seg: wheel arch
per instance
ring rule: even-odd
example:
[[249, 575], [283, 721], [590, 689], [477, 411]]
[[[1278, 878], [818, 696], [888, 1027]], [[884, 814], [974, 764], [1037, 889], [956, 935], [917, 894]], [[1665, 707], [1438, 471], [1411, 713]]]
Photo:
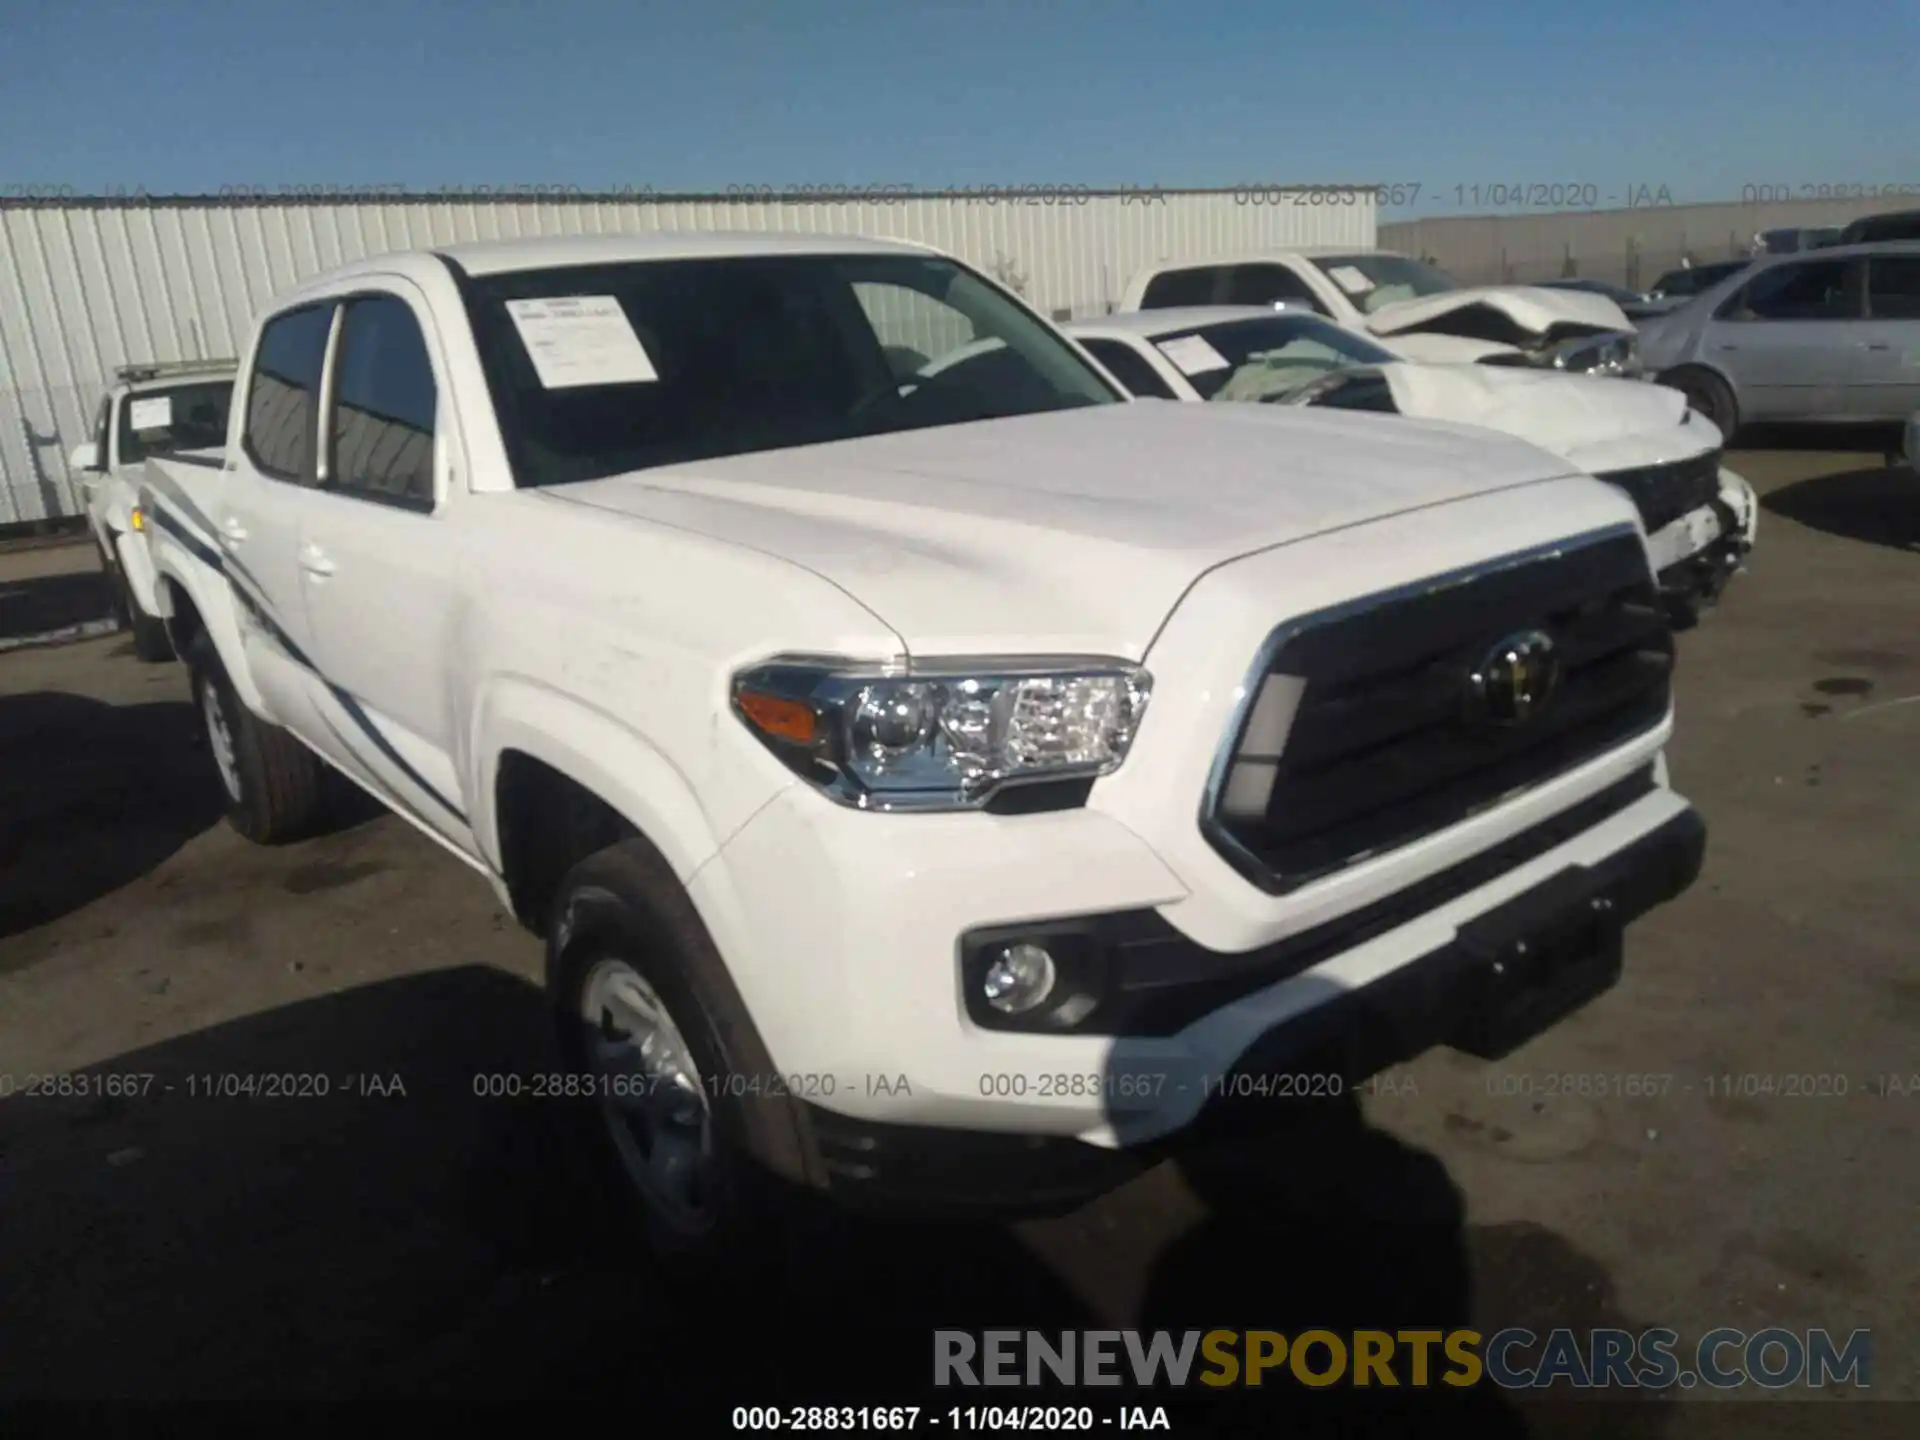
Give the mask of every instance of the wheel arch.
[[720, 848], [720, 841], [685, 776], [655, 747], [618, 720], [535, 682], [512, 680], [490, 684], [476, 710], [471, 823], [481, 855], [506, 886], [520, 919], [536, 929], [544, 922], [545, 903], [566, 868], [592, 850], [626, 839], [642, 839], [657, 852], [683, 887]]

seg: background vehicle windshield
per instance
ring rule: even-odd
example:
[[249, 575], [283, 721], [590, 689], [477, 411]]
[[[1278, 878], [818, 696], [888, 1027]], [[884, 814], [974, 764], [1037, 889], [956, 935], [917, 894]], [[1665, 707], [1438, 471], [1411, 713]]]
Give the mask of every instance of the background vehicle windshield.
[[1273, 400], [1332, 372], [1396, 361], [1398, 357], [1344, 328], [1313, 317], [1277, 315], [1273, 318], [1230, 321], [1155, 337], [1155, 343], [1205, 400], [1232, 402]]
[[[471, 319], [519, 486], [578, 482], [649, 467], [1125, 400], [1055, 332], [990, 283], [950, 260], [912, 256], [775, 256], [632, 263], [509, 273], [475, 280], [469, 299]], [[966, 364], [940, 364], [966, 347], [976, 347]], [[547, 373], [536, 367], [529, 345], [545, 348]]]
[[118, 458], [123, 465], [151, 456], [224, 446], [227, 436], [227, 423], [234, 381], [225, 379], [147, 389], [123, 397], [120, 407]]
[[1431, 295], [1447, 293], [1462, 288], [1460, 283], [1435, 266], [1403, 256], [1375, 253], [1318, 257], [1313, 261], [1361, 312], [1369, 314], [1388, 304]]

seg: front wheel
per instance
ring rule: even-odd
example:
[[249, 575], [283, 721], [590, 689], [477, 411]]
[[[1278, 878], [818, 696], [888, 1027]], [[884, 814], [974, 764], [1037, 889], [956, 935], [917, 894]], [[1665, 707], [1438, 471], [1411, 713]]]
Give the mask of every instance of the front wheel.
[[632, 1201], [653, 1254], [673, 1279], [685, 1282], [757, 1282], [782, 1262], [781, 1234], [809, 1208], [803, 1186], [776, 1180], [765, 1158], [795, 1160], [800, 1153], [799, 1117], [771, 1074], [773, 1068], [704, 928], [670, 867], [642, 840], [615, 845], [578, 863], [561, 882], [550, 919], [547, 968], [563, 1057], [582, 1097], [598, 1110], [605, 1159], [614, 1185]]
[[1684, 367], [1662, 377], [1662, 383], [1681, 392], [1691, 409], [1713, 424], [1720, 431], [1724, 443], [1731, 444], [1739, 423], [1737, 402], [1730, 388], [1716, 375], [1704, 369]]
[[136, 658], [149, 663], [158, 663], [176, 658], [164, 621], [145, 612], [134, 595], [124, 570], [105, 543], [99, 544], [102, 567], [111, 593], [114, 613], [123, 628], [130, 632]]
[[306, 836], [316, 830], [325, 816], [324, 770], [319, 760], [288, 733], [257, 718], [239, 700], [210, 641], [202, 635], [188, 653], [194, 700], [226, 801], [229, 821], [238, 833], [258, 844], [276, 844]]

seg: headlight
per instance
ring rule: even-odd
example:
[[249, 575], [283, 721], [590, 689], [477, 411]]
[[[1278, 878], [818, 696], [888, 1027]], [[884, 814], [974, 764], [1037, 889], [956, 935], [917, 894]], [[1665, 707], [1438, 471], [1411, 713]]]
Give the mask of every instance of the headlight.
[[1621, 333], [1598, 338], [1584, 337], [1564, 342], [1550, 351], [1550, 362], [1554, 368], [1571, 372], [1611, 376], [1631, 376], [1640, 373], [1637, 336], [1629, 333]]
[[1127, 754], [1150, 695], [1151, 677], [1138, 666], [1106, 659], [962, 660], [899, 669], [794, 658], [774, 660], [736, 674], [732, 688], [733, 708], [750, 730], [789, 768], [844, 804], [871, 809], [978, 809], [1006, 786], [1105, 775], [1118, 767]]

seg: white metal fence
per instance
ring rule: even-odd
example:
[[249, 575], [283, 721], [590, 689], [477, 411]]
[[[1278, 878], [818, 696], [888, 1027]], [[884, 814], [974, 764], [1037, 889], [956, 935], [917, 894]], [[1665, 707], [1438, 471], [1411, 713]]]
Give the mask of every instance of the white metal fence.
[[556, 202], [407, 198], [364, 203], [289, 203], [201, 198], [0, 203], [0, 526], [74, 514], [80, 502], [64, 457], [87, 433], [105, 378], [121, 363], [237, 354], [255, 311], [275, 293], [337, 264], [384, 251], [517, 236], [725, 229], [896, 237], [937, 245], [1010, 284], [1041, 310], [1064, 319], [1108, 312], [1134, 271], [1157, 261], [1239, 250], [1325, 244], [1373, 248], [1377, 217], [1371, 196], [1357, 191], [1348, 205], [1255, 204], [1246, 192], [1083, 191], [1043, 195], [920, 195], [857, 203], [772, 197], [748, 203], [726, 197], [572, 198]]

